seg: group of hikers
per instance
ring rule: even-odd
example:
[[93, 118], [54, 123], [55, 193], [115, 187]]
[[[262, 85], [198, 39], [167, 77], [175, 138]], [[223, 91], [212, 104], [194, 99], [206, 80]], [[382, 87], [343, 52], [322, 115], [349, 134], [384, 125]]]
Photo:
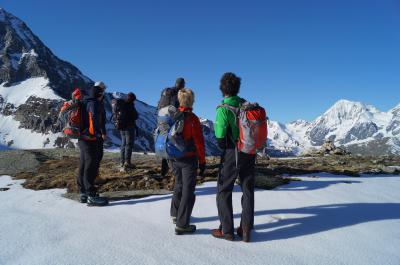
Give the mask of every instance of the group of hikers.
[[[212, 236], [230, 241], [234, 240], [234, 228], [232, 198], [232, 193], [237, 177], [243, 193], [241, 202], [242, 206], [241, 222], [235, 233], [245, 242], [249, 242], [254, 223], [254, 198], [256, 149], [261, 147], [265, 143], [267, 134], [265, 110], [257, 104], [247, 102], [238, 96], [241, 84], [241, 78], [229, 72], [222, 75], [220, 82], [220, 89], [223, 99], [216, 112], [215, 133], [218, 145], [222, 152], [217, 185], [217, 194], [216, 199], [220, 224], [218, 228], [212, 230]], [[163, 89], [158, 105], [158, 124], [155, 134], [155, 149], [156, 155], [162, 158], [161, 169], [161, 175], [165, 177], [170, 167], [175, 180], [175, 184], [171, 204], [170, 213], [177, 235], [194, 233], [197, 227], [189, 222], [195, 202], [195, 189], [197, 176], [204, 177], [206, 166], [206, 148], [200, 120], [193, 112], [195, 97], [193, 90], [186, 88], [184, 78], [178, 78], [174, 87]], [[77, 177], [77, 184], [80, 195], [80, 202], [85, 203], [89, 206], [104, 206], [108, 204], [108, 199], [99, 195], [94, 184], [95, 179], [99, 174], [99, 169], [103, 154], [103, 143], [107, 138], [104, 99], [106, 86], [103, 82], [96, 82], [85, 98], [74, 90], [73, 99], [80, 102], [79, 114], [80, 118], [79, 127], [76, 132], [80, 154], [79, 171]], [[139, 115], [135, 108], [135, 94], [129, 93], [126, 98], [112, 101], [113, 124], [120, 131], [121, 139], [121, 151], [120, 155], [121, 169], [134, 168], [131, 158], [134, 139], [137, 133], [136, 121]], [[75, 126], [69, 126], [67, 130], [63, 130], [67, 134]], [[75, 105], [70, 102], [67, 109], [74, 110], [69, 105]]]

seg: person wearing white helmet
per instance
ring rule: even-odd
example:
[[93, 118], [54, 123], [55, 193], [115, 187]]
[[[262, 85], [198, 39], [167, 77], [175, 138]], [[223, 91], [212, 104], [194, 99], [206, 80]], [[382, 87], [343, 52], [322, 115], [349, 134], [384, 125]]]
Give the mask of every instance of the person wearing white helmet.
[[104, 197], [100, 197], [94, 184], [95, 179], [99, 174], [100, 163], [103, 157], [103, 141], [106, 140], [106, 130], [105, 126], [106, 122], [106, 115], [103, 101], [105, 89], [106, 87], [103, 82], [96, 82], [89, 92], [88, 96], [84, 98], [82, 110], [82, 126], [81, 135], [78, 141], [80, 152], [80, 157], [79, 172], [77, 180], [78, 187], [80, 194], [80, 202], [85, 203], [89, 206], [104, 206], [108, 204], [108, 199]]
[[98, 82], [95, 82], [94, 86], [97, 87], [101, 88], [104, 92], [106, 89], [106, 84], [105, 86], [104, 82], [100, 81], [96, 81]]

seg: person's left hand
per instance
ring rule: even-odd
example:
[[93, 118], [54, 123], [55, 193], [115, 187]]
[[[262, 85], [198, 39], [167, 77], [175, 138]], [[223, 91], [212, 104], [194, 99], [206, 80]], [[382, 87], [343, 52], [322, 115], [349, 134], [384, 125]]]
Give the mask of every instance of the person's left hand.
[[204, 180], [204, 177], [206, 165], [204, 162], [203, 164], [199, 164], [199, 171], [198, 175], [200, 176], [201, 180]]

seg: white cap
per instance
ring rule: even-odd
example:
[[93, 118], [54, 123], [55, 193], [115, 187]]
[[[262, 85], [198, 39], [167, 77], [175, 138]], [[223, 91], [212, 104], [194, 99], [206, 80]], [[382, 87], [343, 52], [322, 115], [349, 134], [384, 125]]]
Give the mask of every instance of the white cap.
[[99, 87], [103, 89], [104, 91], [106, 89], [106, 85], [101, 81], [96, 81], [98, 82], [95, 82], [94, 86], [97, 87]]

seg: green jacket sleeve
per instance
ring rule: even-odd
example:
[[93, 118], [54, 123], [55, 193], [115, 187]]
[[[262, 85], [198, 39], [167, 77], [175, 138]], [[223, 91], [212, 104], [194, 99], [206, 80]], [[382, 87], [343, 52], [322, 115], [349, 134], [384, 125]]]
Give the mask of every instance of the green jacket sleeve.
[[227, 130], [229, 126], [229, 122], [227, 112], [225, 108], [224, 108], [221, 107], [217, 108], [216, 116], [216, 120], [214, 126], [215, 134], [216, 138], [225, 138], [227, 134]]

